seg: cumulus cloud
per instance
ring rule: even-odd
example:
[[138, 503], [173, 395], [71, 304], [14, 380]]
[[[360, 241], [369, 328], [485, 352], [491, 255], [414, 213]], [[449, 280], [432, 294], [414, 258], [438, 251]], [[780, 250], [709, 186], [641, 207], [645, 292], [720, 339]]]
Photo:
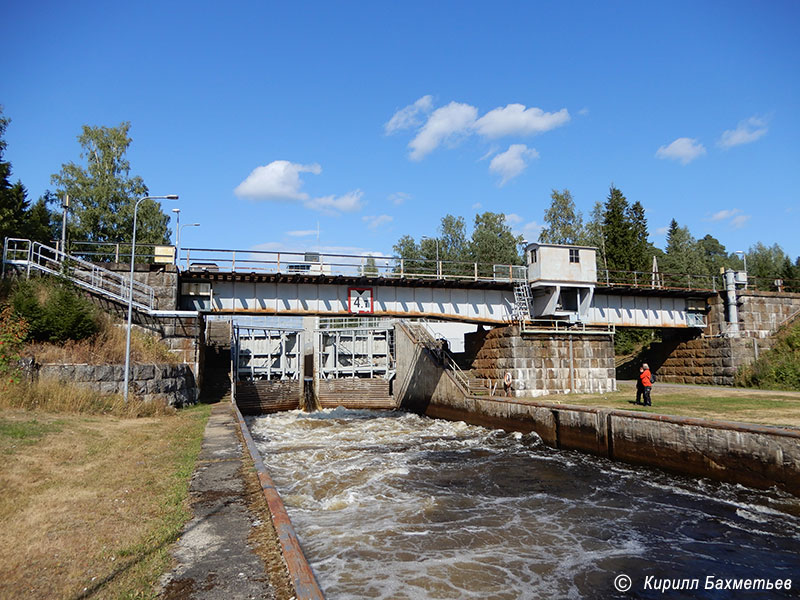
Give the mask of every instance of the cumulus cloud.
[[535, 107], [527, 108], [521, 104], [510, 104], [504, 107], [495, 108], [476, 121], [475, 128], [478, 133], [488, 138], [497, 138], [511, 135], [528, 136], [544, 132], [563, 125], [571, 119], [566, 108], [554, 113], [549, 113]]
[[699, 157], [706, 154], [706, 150], [704, 146], [695, 139], [683, 137], [677, 139], [667, 146], [661, 146], [656, 153], [656, 157], [660, 159], [676, 160], [685, 165]]
[[392, 117], [384, 126], [385, 134], [390, 135], [398, 131], [419, 126], [421, 123], [420, 115], [429, 113], [433, 106], [432, 95], [425, 95], [417, 100], [416, 102], [397, 111]]
[[355, 190], [341, 196], [337, 196], [333, 195], [305, 200], [303, 205], [310, 209], [332, 214], [339, 212], [355, 212], [364, 207], [361, 201], [363, 194], [362, 190]]
[[520, 223], [524, 221], [523, 217], [515, 213], [510, 213], [505, 215], [505, 222], [510, 225], [515, 225]]
[[319, 164], [302, 165], [284, 160], [276, 160], [264, 166], [256, 167], [245, 180], [236, 187], [234, 192], [237, 196], [257, 200], [307, 200], [310, 196], [301, 190], [303, 183], [300, 177], [300, 173], [307, 172], [319, 175], [322, 170]]
[[718, 211], [711, 216], [709, 220], [713, 222], [720, 222], [727, 221], [730, 226], [736, 229], [743, 228], [752, 216], [741, 214], [741, 210], [737, 208], [727, 209]]
[[728, 149], [737, 146], [754, 142], [764, 136], [768, 132], [766, 120], [755, 116], [745, 120], [740, 121], [736, 129], [724, 131], [718, 143], [721, 148]]
[[366, 223], [367, 227], [370, 229], [375, 229], [392, 221], [393, 221], [393, 217], [389, 215], [383, 214], [382, 215], [372, 216], [363, 216], [362, 221]]
[[420, 160], [435, 149], [445, 141], [452, 140], [462, 135], [469, 133], [477, 117], [477, 109], [467, 104], [452, 102], [447, 105], [435, 110], [430, 116], [417, 135], [409, 144], [411, 151], [409, 156], [413, 160]]
[[[530, 243], [538, 240], [539, 235], [544, 226], [535, 221], [530, 221], [519, 227], [516, 228], [512, 227], [512, 234], [516, 236], [522, 236], [524, 241]], [[508, 214], [506, 217], [508, 221]]]
[[490, 163], [489, 170], [501, 177], [500, 186], [502, 186], [512, 179], [518, 176], [527, 168], [529, 160], [538, 158], [539, 154], [534, 148], [529, 149], [525, 144], [512, 144], [507, 151], [496, 155]]

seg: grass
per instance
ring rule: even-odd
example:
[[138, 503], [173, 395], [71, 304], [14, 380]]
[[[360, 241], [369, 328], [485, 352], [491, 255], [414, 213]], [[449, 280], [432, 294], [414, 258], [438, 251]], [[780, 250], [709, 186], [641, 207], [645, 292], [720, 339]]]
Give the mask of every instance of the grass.
[[[642, 412], [708, 419], [783, 426], [800, 427], [800, 394], [746, 389], [655, 384], [652, 391], [652, 407], [644, 407], [631, 404], [635, 399], [635, 388], [633, 382], [620, 382], [618, 392], [599, 395], [580, 395], [558, 396], [558, 401], [564, 403], [604, 407]], [[557, 397], [549, 396], [544, 400], [552, 400]]]
[[211, 407], [202, 405], [170, 414], [135, 419], [104, 415], [56, 413], [6, 408], [0, 411], [0, 446], [4, 460], [0, 476], [0, 550], [0, 598], [155, 598], [154, 584], [170, 564], [169, 545], [176, 540], [189, 516], [187, 499], [189, 483]]
[[162, 401], [145, 402], [133, 401], [125, 403], [121, 394], [103, 395], [75, 384], [50, 380], [40, 380], [32, 383], [24, 382], [0, 385], [0, 408], [22, 409], [32, 411], [115, 415], [128, 418], [174, 414], [176, 410]]

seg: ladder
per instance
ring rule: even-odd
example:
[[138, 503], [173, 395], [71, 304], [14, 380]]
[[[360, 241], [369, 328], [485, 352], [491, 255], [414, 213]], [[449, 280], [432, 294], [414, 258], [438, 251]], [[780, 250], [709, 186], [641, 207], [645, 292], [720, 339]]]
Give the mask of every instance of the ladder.
[[526, 282], [517, 282], [514, 286], [514, 304], [512, 310], [512, 319], [516, 322], [523, 323], [531, 320], [530, 307], [531, 296], [530, 291], [530, 285]]

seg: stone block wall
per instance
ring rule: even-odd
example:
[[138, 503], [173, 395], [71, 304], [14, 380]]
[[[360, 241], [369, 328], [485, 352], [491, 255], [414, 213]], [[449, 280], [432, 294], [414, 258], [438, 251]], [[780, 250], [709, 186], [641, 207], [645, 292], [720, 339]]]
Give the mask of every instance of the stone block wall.
[[738, 310], [741, 334], [746, 337], [766, 338], [772, 335], [782, 323], [800, 310], [800, 294], [796, 293], [761, 292], [757, 291], [741, 290], [736, 293], [740, 305]]
[[733, 385], [736, 373], [741, 367], [752, 363], [759, 352], [768, 350], [773, 340], [752, 338], [698, 337], [686, 340], [678, 338], [668, 339], [650, 349], [645, 359], [656, 373], [658, 381], [677, 383], [708, 385]]
[[[178, 300], [179, 296], [177, 268], [173, 265], [136, 263], [134, 267], [134, 277], [135, 281], [146, 284], [154, 289], [156, 303], [155, 310], [173, 311], [178, 309]], [[126, 275], [130, 274], [130, 264], [120, 263], [101, 263], [102, 267], [114, 272]]]
[[[166, 400], [170, 405], [179, 407], [196, 402], [197, 388], [194, 375], [189, 365], [157, 365], [138, 364], [132, 366], [130, 381], [130, 391], [146, 402], [161, 399]], [[73, 383], [105, 395], [122, 394], [124, 389], [124, 365], [53, 364], [40, 365], [38, 378]]]
[[472, 373], [474, 377], [497, 381], [501, 391], [504, 374], [510, 371], [514, 396], [538, 396], [547, 394], [576, 393], [602, 393], [616, 390], [613, 338], [605, 335], [521, 334], [518, 326], [497, 327], [487, 333], [481, 346], [472, 362]]

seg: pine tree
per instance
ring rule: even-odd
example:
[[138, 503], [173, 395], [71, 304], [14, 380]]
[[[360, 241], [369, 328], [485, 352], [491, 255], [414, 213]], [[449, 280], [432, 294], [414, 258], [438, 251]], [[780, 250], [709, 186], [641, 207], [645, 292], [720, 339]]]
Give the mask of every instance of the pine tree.
[[638, 265], [634, 255], [634, 232], [629, 213], [630, 209], [628, 202], [620, 190], [612, 185], [604, 209], [603, 236], [608, 269], [612, 271], [635, 271]]

